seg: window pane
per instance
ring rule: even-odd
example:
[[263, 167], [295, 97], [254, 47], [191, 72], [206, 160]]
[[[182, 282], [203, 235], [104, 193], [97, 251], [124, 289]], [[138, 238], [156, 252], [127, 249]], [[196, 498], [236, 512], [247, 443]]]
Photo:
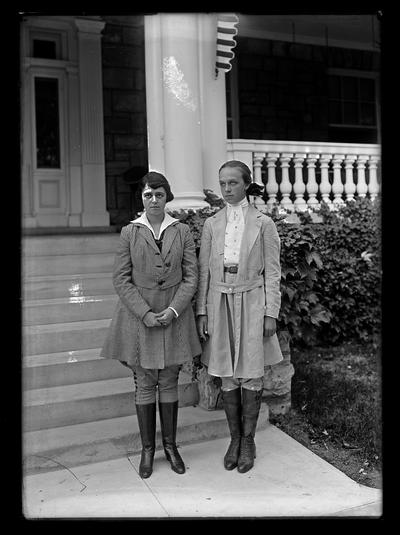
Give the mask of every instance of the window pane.
[[376, 124], [375, 107], [373, 104], [368, 104], [364, 103], [362, 104], [361, 105], [361, 112], [360, 123], [363, 125], [368, 125], [372, 126]]
[[376, 102], [375, 101], [375, 84], [374, 80], [368, 79], [360, 79], [360, 97], [362, 101]]
[[343, 97], [344, 100], [357, 100], [358, 96], [357, 85], [357, 79], [353, 77], [349, 77], [345, 76], [346, 77], [342, 77], [342, 81]]
[[33, 57], [38, 58], [52, 59], [56, 59], [56, 45], [55, 41], [37, 39], [33, 39]]
[[36, 123], [36, 136], [37, 168], [60, 168], [60, 152], [59, 129], [58, 81], [57, 79], [51, 78], [35, 78], [35, 101]]
[[330, 76], [329, 79], [329, 97], [332, 98], [340, 98], [340, 78], [336, 76]]
[[329, 104], [329, 123], [333, 123], [338, 124], [342, 123], [341, 110], [340, 102], [338, 101], [330, 101]]
[[343, 105], [344, 118], [343, 123], [346, 124], [357, 124], [358, 122], [358, 108], [357, 103], [353, 103], [345, 102]]

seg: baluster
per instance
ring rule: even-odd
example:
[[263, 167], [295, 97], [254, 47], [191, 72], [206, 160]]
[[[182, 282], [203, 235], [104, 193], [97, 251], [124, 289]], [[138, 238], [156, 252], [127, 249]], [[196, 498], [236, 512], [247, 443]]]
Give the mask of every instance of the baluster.
[[290, 197], [292, 186], [289, 179], [289, 163], [294, 154], [288, 153], [282, 153], [280, 157], [281, 166], [282, 170], [282, 180], [280, 186], [282, 196], [281, 205], [285, 210], [289, 211], [293, 211], [293, 203]]
[[296, 197], [294, 202], [294, 206], [296, 210], [300, 211], [304, 211], [307, 209], [307, 205], [304, 199], [305, 188], [305, 184], [303, 178], [303, 162], [306, 154], [295, 154], [294, 160], [295, 174], [295, 182], [293, 188]]
[[365, 164], [367, 160], [367, 157], [363, 155], [359, 155], [357, 159], [357, 187], [356, 187], [358, 195], [361, 197], [365, 197], [368, 190], [368, 187], [366, 183], [365, 172]]
[[[262, 163], [265, 156], [265, 152], [255, 152], [253, 155], [253, 171], [254, 169], [253, 181], [261, 186], [264, 186], [262, 179]], [[253, 196], [253, 205], [261, 208], [265, 207], [265, 202], [261, 196]]]
[[344, 189], [347, 202], [354, 200], [354, 195], [356, 188], [354, 177], [354, 169], [353, 165], [355, 160], [355, 155], [346, 155], [345, 160], [345, 184]]
[[331, 155], [327, 154], [322, 154], [320, 158], [321, 176], [320, 190], [322, 198], [322, 201], [326, 203], [329, 207], [333, 207], [330, 199], [331, 185], [329, 181], [329, 176], [328, 169], [329, 163], [331, 159]]
[[306, 186], [309, 197], [308, 201], [308, 205], [310, 208], [314, 208], [318, 206], [318, 201], [316, 197], [318, 192], [318, 185], [316, 181], [315, 170], [316, 165], [315, 165], [318, 158], [318, 154], [308, 154], [306, 162], [307, 162], [307, 171], [308, 175], [307, 186]]
[[332, 160], [333, 164], [333, 171], [334, 175], [333, 178], [332, 191], [334, 195], [333, 201], [334, 205], [338, 205], [343, 203], [342, 194], [344, 189], [343, 184], [341, 180], [341, 166], [343, 159], [343, 155], [339, 155], [335, 154]]
[[276, 179], [276, 161], [279, 157], [279, 153], [268, 153], [266, 158], [268, 171], [268, 177], [266, 187], [267, 192], [268, 196], [267, 206], [269, 210], [272, 210], [277, 201], [276, 197], [278, 192], [278, 185]]
[[379, 184], [377, 178], [377, 172], [378, 158], [374, 156], [370, 156], [369, 163], [369, 184], [368, 189], [370, 196], [371, 200], [375, 200], [378, 194], [380, 189]]

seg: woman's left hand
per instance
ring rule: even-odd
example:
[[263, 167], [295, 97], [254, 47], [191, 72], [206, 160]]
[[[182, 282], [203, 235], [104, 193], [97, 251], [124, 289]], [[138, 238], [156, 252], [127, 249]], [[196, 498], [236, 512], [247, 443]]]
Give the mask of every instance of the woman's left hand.
[[162, 326], [167, 326], [171, 323], [175, 316], [174, 312], [171, 309], [167, 308], [162, 311], [158, 313], [155, 314], [155, 315], [159, 322]]
[[265, 315], [264, 320], [264, 337], [269, 337], [275, 334], [276, 332], [276, 319]]

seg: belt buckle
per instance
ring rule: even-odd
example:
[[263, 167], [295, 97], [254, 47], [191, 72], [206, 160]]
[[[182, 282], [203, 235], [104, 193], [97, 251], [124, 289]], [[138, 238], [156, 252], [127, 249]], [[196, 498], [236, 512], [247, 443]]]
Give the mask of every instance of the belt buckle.
[[230, 273], [234, 274], [238, 272], [238, 266], [228, 266], [224, 268], [226, 269], [225, 270]]

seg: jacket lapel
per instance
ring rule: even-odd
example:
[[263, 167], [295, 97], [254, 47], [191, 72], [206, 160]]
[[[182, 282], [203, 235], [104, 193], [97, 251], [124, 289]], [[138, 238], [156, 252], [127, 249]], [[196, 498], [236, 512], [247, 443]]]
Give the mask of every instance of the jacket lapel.
[[135, 224], [138, 228], [138, 230], [140, 234], [153, 249], [157, 252], [159, 252], [159, 250], [155, 242], [150, 230], [144, 225], [139, 223], [135, 223]]
[[165, 229], [163, 238], [162, 245], [161, 255], [163, 259], [165, 259], [173, 243], [178, 232], [178, 225], [175, 223], [170, 225]]
[[217, 262], [219, 271], [218, 277], [222, 282], [224, 279], [224, 271], [223, 271], [225, 239], [225, 233], [227, 218], [227, 210], [225, 206], [224, 208], [217, 213], [212, 219], [213, 234], [215, 238], [215, 249], [214, 253], [216, 257]]

